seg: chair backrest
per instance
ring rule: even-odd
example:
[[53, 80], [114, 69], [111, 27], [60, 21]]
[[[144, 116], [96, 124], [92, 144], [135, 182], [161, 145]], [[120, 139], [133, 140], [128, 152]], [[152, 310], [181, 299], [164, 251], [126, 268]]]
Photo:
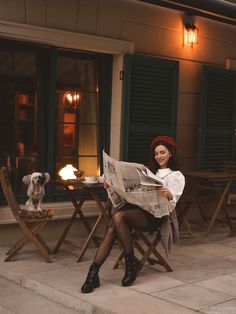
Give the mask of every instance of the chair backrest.
[[8, 204], [16, 220], [19, 220], [19, 216], [21, 209], [19, 205], [16, 200], [15, 196], [12, 189], [8, 174], [6, 167], [2, 167], [0, 170], [0, 180], [3, 191]]

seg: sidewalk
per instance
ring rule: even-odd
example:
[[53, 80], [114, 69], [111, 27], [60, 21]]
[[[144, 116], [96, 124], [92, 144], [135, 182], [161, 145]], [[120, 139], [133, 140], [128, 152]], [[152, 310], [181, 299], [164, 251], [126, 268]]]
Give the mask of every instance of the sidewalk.
[[[113, 270], [113, 266], [119, 251], [116, 246], [100, 271], [101, 287], [88, 294], [81, 294], [80, 288], [85, 278], [95, 250], [94, 248], [90, 248], [81, 263], [76, 263], [76, 255], [78, 251], [64, 244], [57, 254], [52, 256], [54, 263], [48, 263], [30, 246], [17, 256], [16, 260], [12, 262], [3, 262], [7, 248], [0, 248], [0, 291], [5, 291], [0, 293], [0, 313], [14, 314], [57, 313], [115, 313], [124, 314], [129, 313], [140, 314], [149, 313], [172, 314], [208, 313], [221, 314], [236, 314], [236, 238], [228, 238], [228, 229], [220, 227], [205, 240], [202, 233], [198, 232], [193, 239], [183, 238], [174, 248], [168, 260], [175, 271], [167, 273], [164, 268], [158, 265], [151, 267], [145, 264], [134, 284], [129, 287], [121, 287], [121, 281], [124, 269]], [[32, 300], [37, 299], [34, 312], [29, 306], [27, 311], [22, 305], [31, 297]], [[52, 249], [54, 243], [48, 243]], [[41, 309], [37, 308], [40, 303]], [[14, 284], [14, 289], [10, 286]]]

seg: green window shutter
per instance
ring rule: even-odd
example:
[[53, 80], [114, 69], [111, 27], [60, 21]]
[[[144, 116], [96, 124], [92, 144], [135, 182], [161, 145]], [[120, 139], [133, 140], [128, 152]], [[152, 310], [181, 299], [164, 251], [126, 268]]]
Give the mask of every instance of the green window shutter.
[[161, 134], [175, 136], [176, 122], [177, 93], [178, 91], [178, 62], [151, 57], [136, 55], [126, 55], [124, 59], [124, 83], [122, 127], [122, 141], [121, 145], [122, 151], [121, 158], [124, 160], [146, 163], [150, 151], [149, 146], [153, 137]]
[[199, 152], [199, 165], [201, 169], [212, 170], [222, 170], [224, 160], [230, 160], [234, 157], [235, 135], [235, 118], [236, 96], [235, 88], [236, 86], [236, 79], [235, 72], [219, 68], [205, 66], [203, 69], [203, 81], [201, 97], [201, 108]]

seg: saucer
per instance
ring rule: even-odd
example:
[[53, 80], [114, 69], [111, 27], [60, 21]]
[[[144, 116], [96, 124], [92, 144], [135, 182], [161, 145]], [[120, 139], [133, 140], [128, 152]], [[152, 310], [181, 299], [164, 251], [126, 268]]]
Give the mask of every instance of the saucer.
[[82, 181], [82, 183], [87, 184], [97, 184], [98, 182], [99, 181], [94, 181], [88, 182], [86, 181]]

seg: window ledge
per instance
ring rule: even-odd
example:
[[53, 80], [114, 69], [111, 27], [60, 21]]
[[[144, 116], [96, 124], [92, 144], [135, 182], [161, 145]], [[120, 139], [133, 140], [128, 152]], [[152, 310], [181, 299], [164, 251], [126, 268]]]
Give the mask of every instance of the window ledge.
[[[59, 202], [57, 203], [43, 203], [42, 207], [46, 209], [47, 208], [52, 208], [53, 210], [53, 216], [52, 220], [59, 220], [66, 219], [70, 218], [74, 210], [74, 208], [71, 202]], [[17, 223], [9, 207], [7, 206], [1, 206], [0, 209], [0, 225], [7, 224], [12, 224]], [[86, 201], [83, 205], [83, 212], [86, 217], [91, 217], [99, 215], [99, 211], [95, 202], [93, 201]], [[21, 204], [21, 208], [24, 208], [25, 204]]]

